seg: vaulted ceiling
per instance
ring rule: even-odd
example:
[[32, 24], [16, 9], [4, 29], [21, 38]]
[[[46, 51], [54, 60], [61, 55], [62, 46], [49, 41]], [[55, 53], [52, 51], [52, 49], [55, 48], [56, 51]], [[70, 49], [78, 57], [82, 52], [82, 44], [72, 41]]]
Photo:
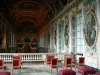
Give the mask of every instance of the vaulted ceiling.
[[32, 31], [30, 32], [36, 32], [40, 30], [46, 25], [48, 25], [48, 22], [55, 17], [56, 14], [60, 12], [58, 11], [62, 11], [61, 10], [66, 4], [71, 2], [73, 0], [0, 0], [0, 10], [4, 15], [9, 22], [12, 26], [17, 32], [23, 32], [28, 31], [26, 32], [30, 31], [28, 32]]

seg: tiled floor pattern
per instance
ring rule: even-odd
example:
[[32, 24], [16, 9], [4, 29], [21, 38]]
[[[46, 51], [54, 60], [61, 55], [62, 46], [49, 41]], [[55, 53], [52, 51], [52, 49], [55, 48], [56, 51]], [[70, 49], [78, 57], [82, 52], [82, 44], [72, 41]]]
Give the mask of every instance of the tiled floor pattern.
[[[18, 71], [16, 71], [14, 70], [12, 75], [57, 75], [56, 70], [54, 68], [53, 71], [54, 72], [50, 73], [50, 68], [47, 66], [43, 64], [27, 63], [24, 63], [23, 65], [23, 69], [22, 69]], [[73, 70], [77, 72], [77, 74], [75, 75], [82, 75], [78, 73], [77, 70], [76, 71], [74, 67]], [[11, 67], [11, 64], [6, 64], [6, 66]], [[11, 68], [6, 71], [8, 71], [12, 72]], [[59, 70], [64, 68], [60, 67], [59, 66]], [[58, 73], [58, 75], [59, 75], [59, 74]]]

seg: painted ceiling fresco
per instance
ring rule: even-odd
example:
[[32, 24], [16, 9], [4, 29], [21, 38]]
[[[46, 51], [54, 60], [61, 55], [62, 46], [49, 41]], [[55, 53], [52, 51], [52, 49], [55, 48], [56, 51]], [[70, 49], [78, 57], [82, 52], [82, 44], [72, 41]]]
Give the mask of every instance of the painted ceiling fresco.
[[40, 30], [46, 25], [47, 25], [50, 20], [53, 19], [56, 14], [59, 13], [59, 12], [64, 6], [74, 0], [0, 0], [0, 12], [4, 13], [3, 14], [12, 26], [17, 32], [21, 32], [30, 31], [36, 32]]

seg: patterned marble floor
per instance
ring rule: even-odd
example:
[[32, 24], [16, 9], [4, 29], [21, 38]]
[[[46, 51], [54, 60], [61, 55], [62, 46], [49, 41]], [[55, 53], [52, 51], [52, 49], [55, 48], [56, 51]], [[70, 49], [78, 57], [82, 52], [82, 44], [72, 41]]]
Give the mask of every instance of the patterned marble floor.
[[[16, 71], [14, 70], [12, 74], [13, 75], [53, 75], [57, 75], [56, 71], [57, 70], [53, 69], [52, 74], [50, 72], [49, 66], [48, 68], [47, 66], [43, 64], [29, 63], [24, 63], [23, 65], [23, 69], [19, 70], [20, 71]], [[77, 72], [77, 74], [75, 75], [82, 75], [78, 73], [77, 70], [76, 71], [74, 67], [73, 70]], [[6, 64], [7, 67], [8, 65], [8, 67], [12, 65], [10, 64]], [[59, 66], [59, 70], [64, 68], [60, 67]], [[11, 69], [6, 70], [12, 72]], [[59, 75], [61, 74], [57, 74]]]

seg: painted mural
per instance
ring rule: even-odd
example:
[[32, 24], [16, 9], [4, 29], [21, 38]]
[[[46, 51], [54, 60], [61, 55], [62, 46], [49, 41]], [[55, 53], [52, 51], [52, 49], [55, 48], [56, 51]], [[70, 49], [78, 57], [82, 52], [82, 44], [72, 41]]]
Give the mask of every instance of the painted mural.
[[64, 37], [65, 45], [68, 46], [69, 34], [69, 27], [68, 23], [69, 25], [68, 16], [67, 14], [65, 18], [65, 22], [64, 33]]
[[67, 23], [65, 27], [64, 34], [65, 44], [67, 47], [69, 38], [68, 34], [69, 30], [68, 32], [68, 25]]
[[84, 32], [86, 44], [89, 46], [93, 46], [96, 42], [96, 38], [97, 34], [96, 36], [97, 33], [95, 28], [96, 26], [96, 18], [94, 14], [92, 13], [94, 12], [87, 12], [85, 18], [85, 23]]
[[37, 40], [35, 38], [31, 37], [23, 37], [17, 40], [17, 42], [16, 53], [36, 53], [37, 51]]
[[0, 47], [3, 49], [7, 48], [6, 47], [6, 35], [5, 24], [3, 22], [0, 26], [0, 41], [1, 39], [0, 43]]
[[97, 34], [97, 21], [98, 23], [97, 19], [96, 12], [95, 13], [97, 6], [96, 7], [97, 3], [96, 0], [86, 0], [84, 3], [84, 9], [85, 13], [84, 24], [83, 33], [84, 31], [84, 37], [86, 45], [86, 51], [85, 52], [86, 56], [90, 56], [91, 55], [92, 56], [97, 55], [97, 45], [96, 47], [97, 38], [98, 34], [97, 36], [98, 32]]
[[3, 35], [2, 46], [3, 49], [7, 48], [6, 47], [6, 32], [4, 32]]

